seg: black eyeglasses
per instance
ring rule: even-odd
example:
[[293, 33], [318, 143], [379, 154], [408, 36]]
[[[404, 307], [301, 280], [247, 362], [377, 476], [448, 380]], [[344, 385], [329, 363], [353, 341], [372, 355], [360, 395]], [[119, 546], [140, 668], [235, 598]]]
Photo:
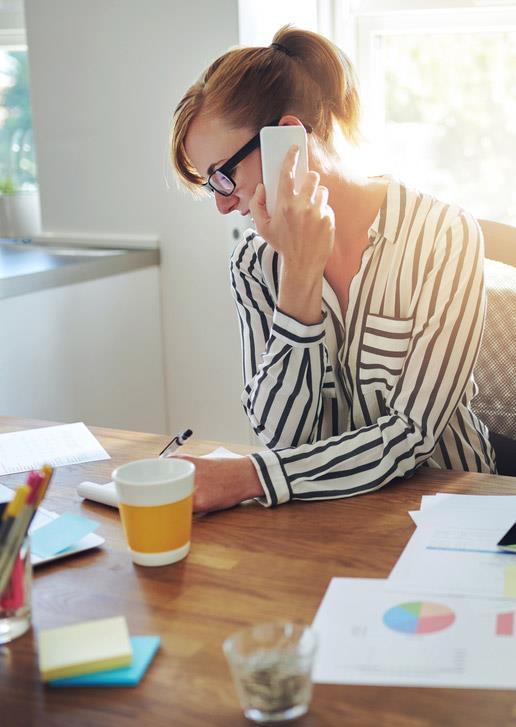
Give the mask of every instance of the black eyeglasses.
[[[227, 197], [232, 195], [235, 189], [236, 184], [231, 175], [238, 164], [253, 151], [260, 146], [260, 134], [259, 132], [219, 168], [215, 170], [209, 175], [208, 181], [202, 186], [213, 194], [216, 192], [221, 195]], [[276, 119], [265, 126], [278, 126], [280, 119]], [[304, 125], [307, 133], [311, 133], [312, 127], [308, 125]]]
[[[213, 194], [216, 192], [221, 195], [227, 197], [233, 194], [236, 184], [231, 175], [238, 164], [244, 159], [253, 151], [260, 146], [260, 132], [259, 132], [219, 168], [213, 171], [209, 176], [207, 182], [202, 186]], [[280, 120], [277, 119], [264, 126], [277, 126]]]

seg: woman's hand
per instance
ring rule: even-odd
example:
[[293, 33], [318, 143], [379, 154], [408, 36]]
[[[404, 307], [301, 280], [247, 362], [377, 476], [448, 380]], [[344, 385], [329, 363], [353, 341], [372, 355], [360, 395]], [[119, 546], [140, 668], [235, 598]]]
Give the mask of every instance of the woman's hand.
[[265, 203], [265, 190], [263, 184], [259, 184], [250, 203], [250, 210], [255, 222], [258, 233], [280, 254], [281, 266], [279, 305], [282, 311], [306, 323], [317, 323], [321, 318], [322, 279], [325, 267], [333, 249], [335, 233], [335, 222], [333, 210], [328, 204], [328, 189], [320, 185], [320, 175], [314, 171], [307, 172], [298, 194], [294, 190], [295, 172], [299, 154], [298, 148], [294, 145], [287, 154], [282, 166], [274, 216], [269, 218]]
[[193, 500], [193, 512], [205, 512], [229, 508], [245, 500], [264, 495], [263, 490], [253, 464], [248, 457], [234, 458], [213, 458], [195, 457], [183, 454], [173, 455], [192, 462], [195, 466], [195, 482]]

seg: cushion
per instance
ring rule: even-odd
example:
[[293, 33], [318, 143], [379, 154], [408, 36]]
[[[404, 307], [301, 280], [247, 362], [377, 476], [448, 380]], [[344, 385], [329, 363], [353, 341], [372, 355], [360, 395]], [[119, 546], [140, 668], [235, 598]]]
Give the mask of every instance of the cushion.
[[487, 292], [487, 312], [485, 328], [478, 359], [474, 373], [480, 391], [472, 402], [472, 408], [491, 430], [516, 441], [516, 267], [497, 261], [485, 259], [485, 276]]

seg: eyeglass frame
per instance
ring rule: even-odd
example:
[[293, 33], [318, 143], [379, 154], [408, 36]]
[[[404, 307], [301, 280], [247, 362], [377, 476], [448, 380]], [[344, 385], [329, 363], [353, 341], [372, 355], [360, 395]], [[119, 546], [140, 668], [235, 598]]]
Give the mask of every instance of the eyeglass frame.
[[[247, 157], [251, 152], [260, 147], [260, 132], [253, 137], [220, 167], [212, 171], [209, 176], [207, 181], [202, 186], [211, 194], [220, 194], [221, 196], [228, 197], [232, 195], [236, 187], [236, 183], [233, 179], [231, 175], [237, 165]], [[213, 186], [210, 181], [214, 175], [222, 173], [233, 186], [231, 191], [227, 192], [221, 191]], [[280, 119], [278, 118], [264, 126], [278, 126]], [[308, 125], [303, 125], [308, 134], [312, 132], [312, 127]]]

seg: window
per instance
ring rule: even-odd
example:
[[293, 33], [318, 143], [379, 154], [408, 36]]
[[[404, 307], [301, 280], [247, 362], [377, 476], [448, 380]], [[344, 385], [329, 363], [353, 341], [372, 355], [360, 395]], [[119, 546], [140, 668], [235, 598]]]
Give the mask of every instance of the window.
[[8, 44], [0, 36], [0, 191], [33, 190], [37, 188], [37, 181], [28, 77], [28, 59], [26, 47], [20, 44]]
[[[362, 92], [365, 139], [371, 173], [389, 173], [446, 201], [457, 202], [477, 216], [516, 225], [516, 122], [516, 6], [443, 9], [443, 3], [436, 9], [405, 10], [402, 6], [429, 5], [433, 3], [406, 3], [398, 0], [396, 11], [384, 10], [390, 4], [371, 1], [367, 3], [352, 3], [352, 12], [346, 17], [348, 40], [350, 23], [354, 25], [355, 55]], [[346, 48], [344, 34], [336, 32], [336, 41]], [[360, 12], [367, 4], [369, 12]]]

